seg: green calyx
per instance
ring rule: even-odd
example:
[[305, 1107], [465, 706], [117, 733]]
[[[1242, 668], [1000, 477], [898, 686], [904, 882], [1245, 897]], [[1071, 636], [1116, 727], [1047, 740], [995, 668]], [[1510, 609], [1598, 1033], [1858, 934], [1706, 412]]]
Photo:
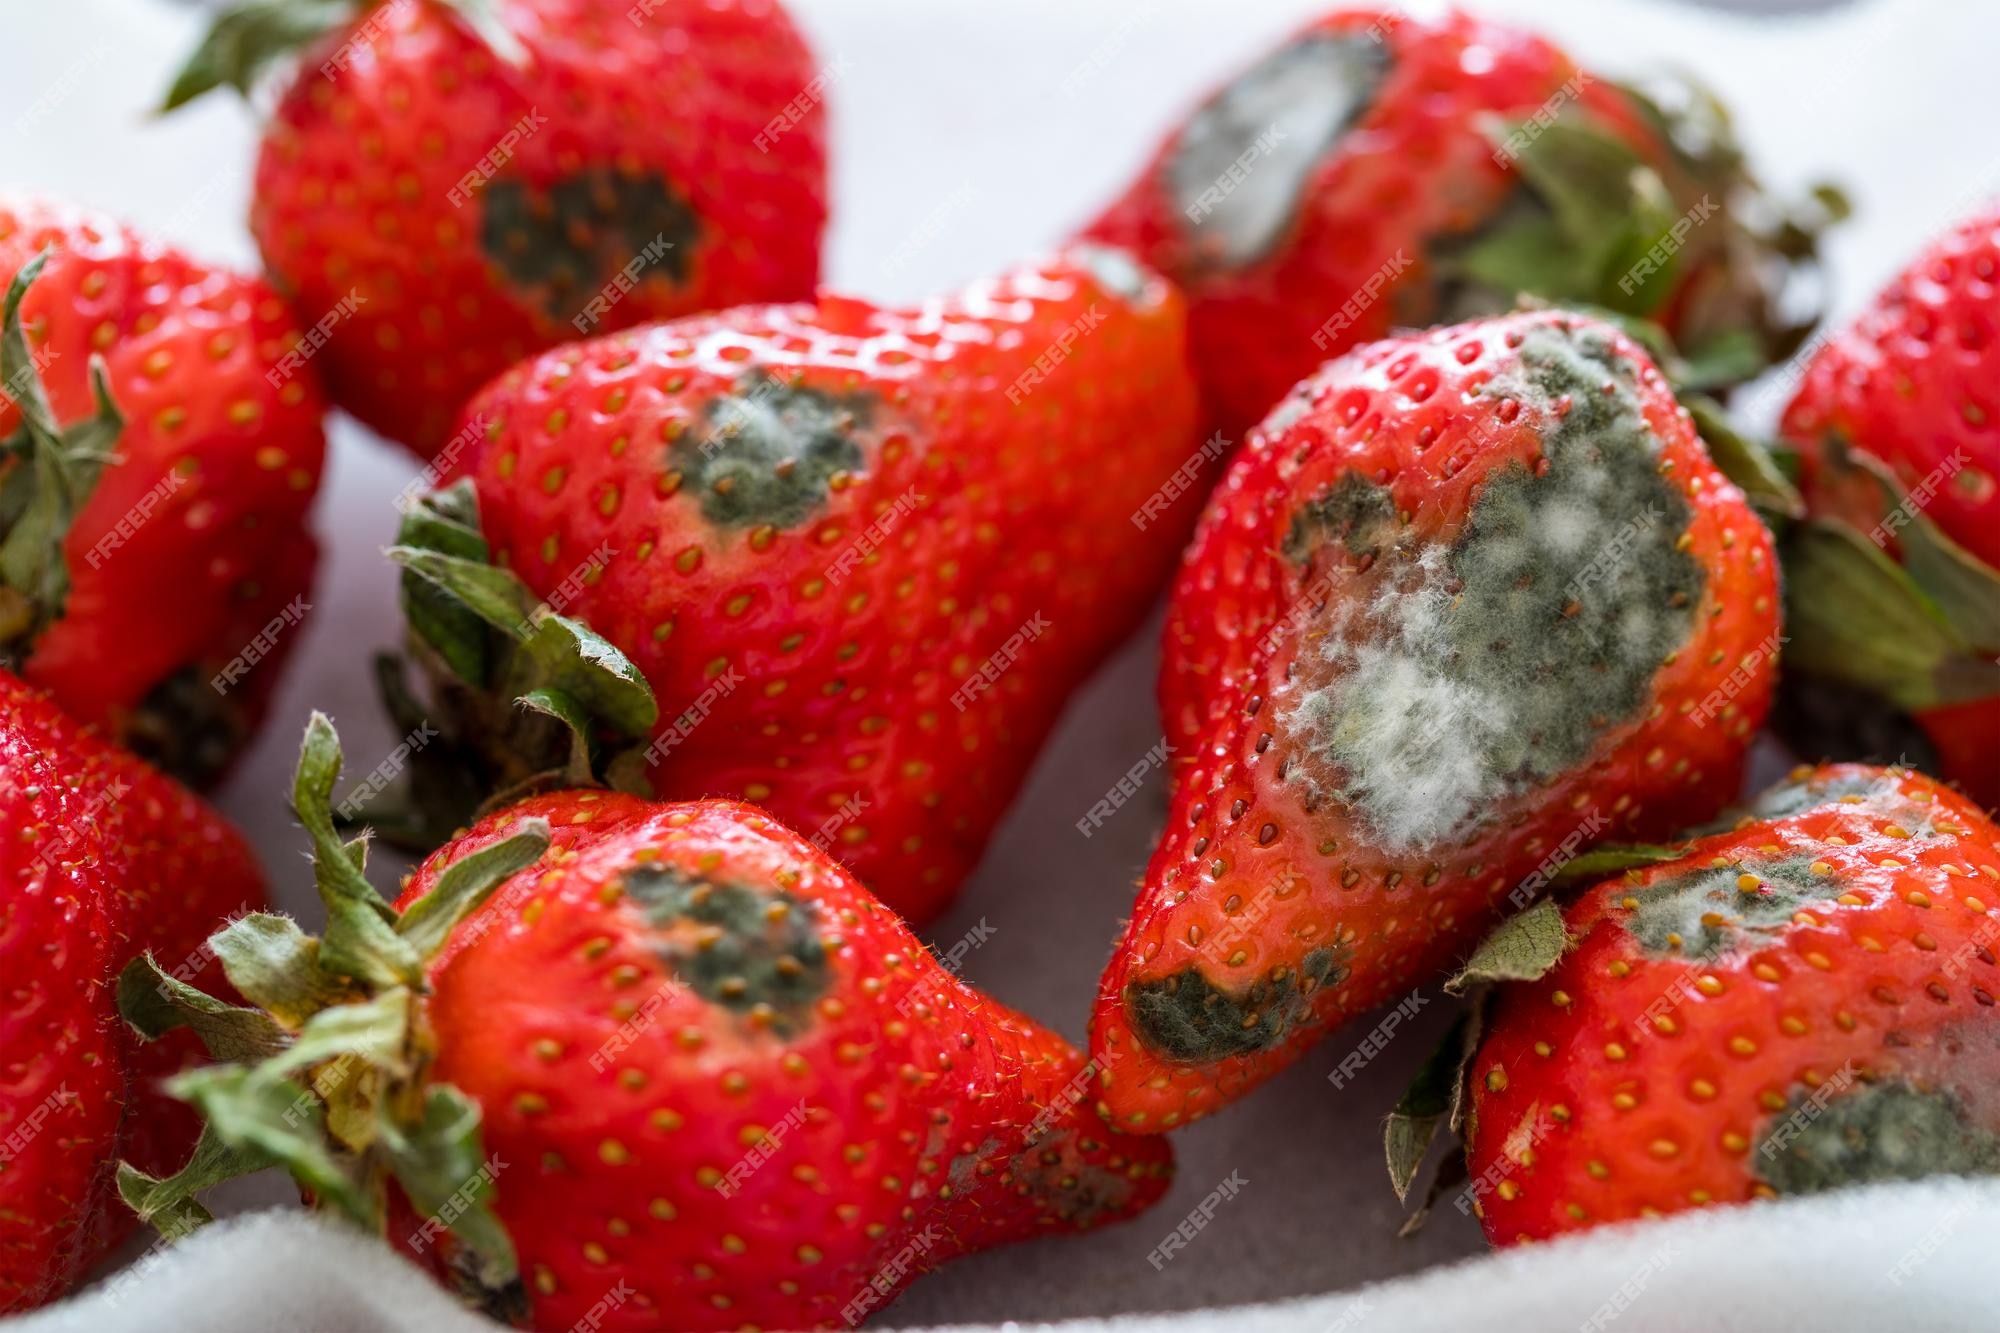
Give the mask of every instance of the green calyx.
[[110, 394], [104, 364], [93, 356], [89, 373], [96, 405], [95, 414], [66, 429], [57, 424], [21, 321], [20, 304], [49, 259], [45, 250], [20, 268], [7, 290], [0, 320], [0, 394], [17, 406], [20, 420], [15, 432], [0, 441], [0, 665], [17, 668], [41, 633], [61, 616], [72, 584], [64, 548], [68, 531], [93, 489], [103, 466], [110, 461], [125, 422]]
[[537, 862], [549, 844], [547, 821], [523, 818], [508, 836], [446, 866], [429, 893], [398, 913], [365, 878], [366, 838], [344, 843], [335, 830], [331, 802], [343, 758], [329, 720], [316, 713], [307, 729], [294, 786], [294, 807], [313, 843], [315, 880], [328, 920], [323, 935], [308, 936], [288, 917], [263, 912], [236, 920], [212, 936], [208, 945], [248, 1007], [226, 1004], [162, 970], [149, 954], [130, 962], [117, 983], [120, 1012], [143, 1040], [177, 1029], [191, 1028], [218, 1063], [184, 1072], [167, 1083], [168, 1092], [196, 1107], [205, 1125], [188, 1165], [164, 1179], [121, 1164], [118, 1190], [140, 1217], [174, 1238], [210, 1219], [196, 1196], [221, 1181], [273, 1166], [284, 1166], [318, 1203], [377, 1235], [384, 1229], [390, 1181], [427, 1221], [412, 1243], [426, 1243], [448, 1229], [469, 1258], [462, 1267], [483, 1297], [504, 1299], [518, 1281], [513, 1245], [490, 1206], [501, 1164], [482, 1149], [479, 1108], [458, 1089], [428, 1079], [433, 1044], [423, 1007], [427, 968], [459, 926], [513, 876]]
[[[644, 743], [660, 716], [655, 698], [641, 671], [613, 645], [551, 604], [538, 603], [517, 575], [492, 563], [469, 480], [423, 497], [409, 508], [389, 557], [400, 569], [410, 654], [431, 686], [428, 707], [411, 691], [402, 658], [378, 661], [378, 677], [388, 712], [406, 734], [433, 727], [440, 736], [414, 753], [403, 819], [383, 831], [396, 842], [433, 846], [489, 804], [550, 787], [603, 786], [647, 796]], [[618, 553], [596, 551], [574, 578], [579, 581]]]
[[[349, 42], [361, 40], [369, 33], [376, 16], [407, 0], [246, 0], [220, 13], [198, 46], [181, 67], [160, 109], [169, 112], [217, 88], [228, 86], [248, 97], [265, 74], [331, 34], [353, 27]], [[449, 12], [505, 62], [518, 65], [526, 59], [520, 44], [499, 20], [496, 0], [421, 0]], [[321, 72], [330, 74], [343, 66], [351, 51], [345, 43], [331, 52]]]
[[1870, 533], [1836, 520], [1809, 518], [1788, 531], [1781, 549], [1786, 576], [1787, 665], [1800, 673], [1861, 691], [1909, 712], [2000, 696], [2000, 573], [1946, 535], [1883, 463], [1832, 438], [1823, 447], [1822, 466], [1845, 482], [1872, 483], [1880, 497], [1879, 519]]
[[1578, 95], [1588, 76], [1579, 75], [1551, 100], [1553, 118], [1490, 127], [1495, 156], [1519, 176], [1519, 186], [1500, 211], [1477, 230], [1445, 241], [1434, 256], [1445, 285], [1439, 301], [1446, 319], [1506, 308], [1521, 294], [1606, 313], [1649, 343], [1679, 344], [1662, 363], [1676, 383], [1695, 390], [1738, 384], [1793, 353], [1817, 320], [1816, 309], [1793, 315], [1798, 289], [1817, 275], [1819, 237], [1850, 211], [1844, 197], [1833, 186], [1816, 186], [1807, 205], [1788, 211], [1769, 198], [1748, 171], [1725, 109], [1711, 93], [1688, 79], [1651, 94], [1623, 85], [1618, 89], [1664, 149], [1645, 157], [1587, 107]]

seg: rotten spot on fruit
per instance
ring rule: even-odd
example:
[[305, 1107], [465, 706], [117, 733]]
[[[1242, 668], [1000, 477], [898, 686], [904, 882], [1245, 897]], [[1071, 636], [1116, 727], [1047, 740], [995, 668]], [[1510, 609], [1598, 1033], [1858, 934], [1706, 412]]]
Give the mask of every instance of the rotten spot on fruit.
[[731, 392], [710, 400], [703, 409], [704, 428], [678, 438], [669, 448], [669, 461], [684, 477], [706, 520], [720, 527], [795, 528], [823, 506], [835, 477], [862, 469], [864, 456], [856, 432], [872, 424], [876, 396], [864, 392], [839, 396], [791, 383], [758, 368], [739, 377]]
[[706, 1000], [746, 1016], [754, 1011], [781, 1034], [804, 1024], [829, 985], [831, 974], [827, 949], [818, 932], [817, 906], [781, 891], [761, 891], [736, 884], [711, 882], [676, 867], [647, 864], [628, 871], [622, 886], [643, 911], [652, 930], [652, 947], [682, 983]]
[[1234, 993], [1218, 987], [1195, 965], [1161, 978], [1133, 981], [1124, 992], [1125, 1010], [1135, 1035], [1159, 1056], [1182, 1063], [1202, 1063], [1276, 1048], [1311, 1014], [1312, 998], [1322, 984], [1337, 984], [1345, 975], [1340, 956], [1332, 946], [1308, 951], [1297, 972], [1285, 974], [1281, 979], [1263, 978]]
[[1310, 178], [1334, 144], [1366, 112], [1389, 66], [1387, 45], [1360, 34], [1313, 34], [1279, 47], [1196, 110], [1163, 165], [1162, 180], [1196, 264], [1238, 267], [1262, 259], [1290, 228]]
[[1820, 1089], [1801, 1090], [1765, 1124], [1759, 1151], [1752, 1159], [1753, 1173], [1783, 1194], [1809, 1193], [1880, 1181], [1916, 1179], [1936, 1175], [2000, 1175], [2000, 1137], [1978, 1123], [1960, 1097], [1946, 1089], [1920, 1089], [1903, 1080], [1867, 1083], [1848, 1068], [1830, 1077]]
[[679, 285], [686, 280], [695, 248], [701, 240], [701, 223], [691, 204], [673, 184], [656, 175], [593, 166], [539, 187], [505, 174], [488, 182], [480, 193], [482, 250], [511, 286], [553, 320], [576, 325], [578, 334], [595, 332], [624, 291], [612, 281], [628, 276], [639, 285], [660, 277]]
[[[1712, 865], [1663, 877], [1632, 891], [1628, 899], [1635, 905], [1618, 919], [1623, 929], [1648, 952], [1656, 956], [1674, 953], [1708, 959], [1760, 942], [1791, 922], [1803, 904], [1826, 900], [1838, 891], [1832, 878], [1816, 874], [1810, 857], [1795, 856], [1778, 860]], [[1745, 875], [1754, 875], [1760, 887], [1747, 893], [1739, 887]]]
[[[1277, 717], [1298, 736], [1304, 755], [1292, 778], [1351, 807], [1385, 850], [1417, 852], [1465, 835], [1517, 797], [1541, 789], [1585, 760], [1609, 730], [1643, 714], [1662, 662], [1689, 639], [1706, 575], [1679, 540], [1692, 519], [1688, 502], [1657, 468], [1662, 444], [1644, 416], [1635, 367], [1600, 330], [1549, 325], [1530, 329], [1517, 350], [1518, 364], [1501, 371], [1485, 390], [1526, 404], [1541, 436], [1544, 469], [1510, 461], [1494, 467], [1452, 542], [1418, 543], [1406, 531], [1368, 567], [1344, 576], [1297, 661], [1299, 685]], [[1351, 543], [1356, 521], [1391, 505], [1386, 494], [1367, 502], [1346, 480], [1319, 505], [1332, 505], [1327, 535]], [[1309, 543], [1321, 525], [1294, 523], [1292, 538]]]

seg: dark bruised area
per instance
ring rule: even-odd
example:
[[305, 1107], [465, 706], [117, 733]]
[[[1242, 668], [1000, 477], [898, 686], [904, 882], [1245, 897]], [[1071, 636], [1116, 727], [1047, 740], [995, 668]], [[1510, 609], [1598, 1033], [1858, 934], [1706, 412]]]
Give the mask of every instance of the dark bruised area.
[[1194, 112], [1164, 165], [1163, 181], [1183, 234], [1199, 264], [1238, 268], [1261, 260], [1290, 229], [1309, 178], [1337, 139], [1366, 113], [1390, 63], [1386, 45], [1362, 33], [1309, 35], [1276, 50]]
[[1041, 1203], [1045, 1213], [1082, 1230], [1107, 1217], [1124, 1215], [1133, 1190], [1133, 1182], [1120, 1172], [1108, 1170], [1085, 1159], [1082, 1153], [1073, 1151], [1067, 1135], [1054, 1135], [1017, 1152], [1007, 1166], [1011, 1182]]
[[504, 175], [491, 181], [482, 192], [481, 244], [488, 258], [553, 319], [568, 324], [627, 264], [643, 263], [635, 278], [639, 283], [656, 274], [684, 283], [702, 227], [690, 203], [667, 181], [657, 176], [593, 166], [541, 189]]
[[1946, 1090], [1922, 1090], [1902, 1080], [1860, 1084], [1833, 1091], [1833, 1079], [1853, 1075], [1833, 1075], [1818, 1092], [1799, 1091], [1785, 1111], [1774, 1114], [1761, 1128], [1763, 1137], [1751, 1164], [1755, 1174], [1783, 1194], [1809, 1193], [1881, 1181], [1910, 1180], [1942, 1174], [1969, 1175], [2000, 1174], [2000, 1139], [1971, 1120], [1960, 1100]]
[[[1802, 906], [1839, 896], [1838, 877], [1813, 872], [1811, 857], [1798, 857], [1705, 867], [1631, 889], [1627, 895], [1639, 905], [1619, 918], [1626, 932], [1651, 954], [1713, 957], [1759, 943], [1746, 938], [1756, 932], [1771, 931], [1784, 926]], [[1745, 887], [1744, 875], [1756, 877], [1756, 885]]]
[[[192, 666], [177, 670], [154, 686], [135, 710], [120, 725], [119, 740], [127, 749], [196, 790], [208, 789], [220, 781], [250, 737], [250, 724], [242, 707], [218, 693], [199, 669]], [[251, 689], [248, 683], [239, 682], [239, 688]]]
[[830, 984], [830, 965], [812, 904], [781, 892], [757, 892], [739, 885], [713, 884], [673, 868], [648, 866], [631, 870], [622, 882], [626, 890], [642, 907], [655, 933], [655, 950], [681, 981], [706, 1000], [739, 1013], [766, 1013], [780, 1032], [801, 1023]]
[[824, 504], [833, 475], [859, 470], [864, 456], [855, 435], [872, 421], [876, 397], [864, 392], [841, 397], [794, 385], [757, 369], [739, 379], [733, 392], [710, 401], [705, 410], [703, 428], [685, 434], [670, 447], [669, 459], [699, 503], [704, 517], [717, 526], [738, 527], [769, 524], [784, 530], [796, 526]]
[[1333, 948], [1320, 948], [1307, 953], [1298, 972], [1288, 972], [1280, 979], [1260, 978], [1244, 991], [1234, 995], [1217, 987], [1193, 965], [1166, 977], [1132, 982], [1125, 989], [1125, 1009], [1134, 1032], [1157, 1056], [1183, 1063], [1206, 1063], [1277, 1048], [1310, 1012], [1312, 997], [1323, 984], [1336, 983], [1346, 975]]
[[[1486, 384], [1486, 397], [1520, 399], [1544, 425], [1538, 466], [1510, 462], [1487, 477], [1452, 545], [1386, 544], [1352, 594], [1337, 602], [1315, 651], [1330, 666], [1301, 676], [1312, 685], [1282, 718], [1301, 732], [1315, 763], [1298, 766], [1297, 775], [1357, 810], [1384, 847], [1416, 851], [1465, 833], [1502, 802], [1565, 774], [1587, 759], [1607, 732], [1645, 714], [1657, 672], [1691, 635], [1706, 576], [1701, 564], [1679, 545], [1693, 515], [1678, 486], [1660, 471], [1660, 443], [1643, 417], [1634, 370], [1598, 332], [1545, 327], [1530, 331], [1519, 349], [1520, 364]], [[1351, 475], [1294, 521], [1286, 554], [1308, 560], [1317, 540], [1373, 544], [1389, 496]]]
[[1286, 559], [1296, 565], [1308, 565], [1314, 551], [1327, 541], [1338, 541], [1352, 557], [1377, 553], [1394, 538], [1395, 508], [1388, 491], [1365, 480], [1357, 473], [1347, 472], [1325, 493], [1301, 505], [1295, 513], [1281, 550]]

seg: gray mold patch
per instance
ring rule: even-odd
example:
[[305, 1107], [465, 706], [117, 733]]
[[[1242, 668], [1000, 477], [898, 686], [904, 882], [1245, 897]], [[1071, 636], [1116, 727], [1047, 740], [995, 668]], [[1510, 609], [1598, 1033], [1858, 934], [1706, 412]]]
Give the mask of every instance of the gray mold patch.
[[[1388, 550], [1357, 583], [1361, 590], [1334, 604], [1298, 673], [1309, 687], [1281, 720], [1300, 735], [1310, 759], [1292, 772], [1353, 808], [1385, 851], [1398, 854], [1422, 851], [1461, 837], [1504, 803], [1571, 770], [1588, 757], [1606, 731], [1644, 716], [1656, 672], [1691, 635], [1705, 572], [1678, 544], [1692, 511], [1658, 464], [1659, 442], [1644, 420], [1630, 372], [1600, 334], [1543, 327], [1527, 335], [1518, 372], [1488, 386], [1489, 397], [1513, 396], [1544, 425], [1542, 468], [1506, 463], [1485, 482], [1456, 541]], [[1368, 513], [1345, 483], [1302, 511]], [[1317, 521], [1291, 529], [1301, 542], [1312, 538]]]
[[1192, 116], [1165, 165], [1165, 183], [1191, 245], [1205, 261], [1227, 267], [1243, 266], [1262, 258], [1289, 228], [1309, 176], [1337, 138], [1365, 112], [1387, 70], [1388, 56], [1383, 44], [1359, 35], [1306, 37], [1276, 51], [1215, 96]]

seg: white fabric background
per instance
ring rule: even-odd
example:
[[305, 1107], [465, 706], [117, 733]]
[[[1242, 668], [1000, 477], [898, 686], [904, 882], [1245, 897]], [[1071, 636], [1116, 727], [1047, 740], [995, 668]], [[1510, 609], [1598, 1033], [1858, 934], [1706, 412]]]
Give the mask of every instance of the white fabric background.
[[[1332, 0], [790, 0], [827, 60], [846, 62], [834, 89], [835, 215], [827, 275], [834, 286], [889, 300], [951, 285], [1057, 241], [1127, 180], [1161, 131], [1195, 95]], [[885, 1324], [1027, 1321], [1181, 1310], [1345, 1291], [1483, 1252], [1475, 1227], [1448, 1208], [1419, 1239], [1401, 1242], [1380, 1162], [1378, 1121], [1437, 1027], [1438, 1004], [1341, 1092], [1324, 1080], [1360, 1033], [1336, 1038], [1247, 1103], [1178, 1135], [1181, 1182], [1154, 1214], [1120, 1229], [978, 1256], [924, 1280], [885, 1315]], [[1669, 63], [1697, 70], [1728, 97], [1767, 177], [1789, 185], [1831, 172], [1851, 185], [1863, 211], [1834, 244], [1840, 310], [1850, 311], [1927, 236], [1999, 184], [2000, 8], [1993, 0], [1874, 0], [1804, 17], [1751, 19], [1654, 0], [1481, 0], [1482, 11], [1540, 25], [1602, 73], [1634, 73]], [[2000, 1217], [2000, 1188], [1951, 1185], [1765, 1208], [1486, 1260], [1371, 1294], [1368, 1329], [1576, 1327], [1649, 1261], [1657, 1273], [1618, 1321], [1620, 1329], [1995, 1329], [2000, 1313], [1972, 1304]], [[195, 12], [152, 0], [47, 0], [9, 6], [0, 54], [0, 182], [101, 206], [213, 259], [254, 263], [243, 217], [255, 118], [226, 96], [160, 121], [146, 112], [197, 29]], [[968, 979], [1079, 1039], [1097, 974], [1165, 805], [1156, 787], [1085, 841], [1072, 823], [1156, 738], [1153, 635], [1148, 631], [1084, 689], [958, 908], [929, 933], [944, 948], [983, 919], [994, 932], [965, 962]], [[331, 549], [274, 722], [219, 801], [253, 836], [284, 904], [315, 920], [298, 837], [283, 803], [300, 727], [313, 705], [336, 716], [356, 772], [370, 767], [395, 741], [373, 705], [367, 654], [396, 640], [392, 580], [377, 553], [395, 528], [390, 500], [415, 469], [411, 460], [339, 418], [318, 527]], [[257, 1219], [203, 1237], [107, 1299], [102, 1290], [21, 1329], [364, 1330], [469, 1327], [416, 1276], [297, 1219]], [[1249, 1183], [1182, 1255], [1155, 1273], [1145, 1254], [1233, 1169]], [[1243, 1329], [1348, 1329], [1339, 1300], [1229, 1313]], [[1886, 1269], [1944, 1221], [1938, 1255], [1898, 1288]], [[228, 1193], [236, 1209], [285, 1202], [285, 1187], [267, 1180]], [[1656, 1251], [1683, 1234], [1686, 1250], [1660, 1268]]]

